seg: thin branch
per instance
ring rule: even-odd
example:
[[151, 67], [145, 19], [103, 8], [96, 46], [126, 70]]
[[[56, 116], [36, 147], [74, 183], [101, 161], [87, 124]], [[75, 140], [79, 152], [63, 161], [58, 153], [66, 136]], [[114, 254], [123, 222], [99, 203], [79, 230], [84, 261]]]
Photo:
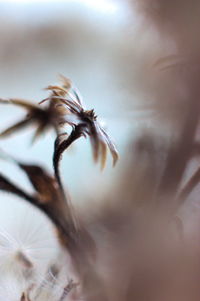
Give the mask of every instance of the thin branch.
[[200, 180], [200, 166], [197, 170], [189, 180], [184, 187], [180, 193], [178, 197], [178, 199], [181, 201], [179, 202], [184, 202], [187, 198], [189, 195], [198, 184], [199, 184]]
[[72, 131], [69, 137], [63, 141], [62, 142], [60, 141], [62, 134], [58, 136], [55, 142], [54, 152], [53, 157], [53, 164], [54, 168], [55, 176], [63, 192], [62, 180], [61, 182], [61, 180], [59, 166], [60, 168], [60, 162], [62, 154], [73, 142], [82, 136], [82, 133], [81, 126], [75, 126], [72, 130]]

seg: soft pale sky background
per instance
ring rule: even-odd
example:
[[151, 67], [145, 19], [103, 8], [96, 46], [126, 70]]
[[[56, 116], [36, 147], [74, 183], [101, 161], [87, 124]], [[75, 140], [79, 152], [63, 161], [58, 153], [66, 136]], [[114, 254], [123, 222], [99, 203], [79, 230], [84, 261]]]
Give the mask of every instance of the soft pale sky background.
[[1, 3], [10, 3], [15, 4], [13, 3], [20, 4], [32, 4], [39, 3], [37, 4], [45, 3], [49, 4], [52, 3], [56, 3], [56, 2], [61, 4], [62, 3], [64, 4], [72, 2], [77, 4], [82, 3], [91, 7], [95, 8], [95, 9], [100, 11], [112, 13], [119, 9], [119, 4], [116, 3], [116, 2], [109, 0], [67, 0], [58, 0], [60, 1], [52, 0], [0, 0]]

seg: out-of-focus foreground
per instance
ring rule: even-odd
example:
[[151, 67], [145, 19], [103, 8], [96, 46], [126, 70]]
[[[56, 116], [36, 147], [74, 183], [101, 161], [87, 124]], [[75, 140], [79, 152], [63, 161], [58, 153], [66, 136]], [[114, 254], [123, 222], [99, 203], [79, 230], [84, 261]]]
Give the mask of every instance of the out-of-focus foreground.
[[[116, 143], [120, 153], [120, 163], [112, 170], [108, 165], [102, 173], [92, 163], [90, 145], [82, 138], [63, 156], [62, 176], [69, 189], [75, 209], [94, 241], [97, 253], [88, 266], [80, 252], [80, 261], [84, 271], [80, 276], [74, 268], [72, 258], [60, 246], [50, 222], [36, 210], [12, 196], [1, 194], [0, 233], [0, 300], [50, 300], [58, 301], [73, 299], [119, 301], [123, 300], [152, 301], [195, 301], [200, 299], [199, 279], [200, 275], [200, 218], [198, 193], [199, 173], [199, 100], [200, 96], [199, 73], [199, 44], [198, 31], [200, 8], [198, 1], [132, 0], [125, 2], [98, 1], [96, 5], [70, 1], [23, 4], [1, 2], [0, 93], [1, 98], [21, 97], [37, 103], [47, 95], [40, 89], [57, 80], [54, 75], [61, 73], [69, 76], [78, 87], [88, 108], [94, 108]], [[31, 126], [26, 130], [1, 141], [1, 148], [24, 162], [36, 162], [51, 169], [53, 146], [52, 132], [47, 132], [43, 138], [30, 147]], [[18, 169], [1, 159], [1, 171], [26, 190], [31, 190], [28, 182]], [[23, 112], [11, 106], [1, 105], [1, 130], [18, 120]]]

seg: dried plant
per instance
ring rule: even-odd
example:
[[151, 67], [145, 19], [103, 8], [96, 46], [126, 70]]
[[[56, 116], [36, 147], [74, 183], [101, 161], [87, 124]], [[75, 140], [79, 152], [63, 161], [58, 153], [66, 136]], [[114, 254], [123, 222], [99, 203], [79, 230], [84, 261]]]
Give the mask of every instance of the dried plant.
[[[43, 109], [42, 107], [34, 104], [25, 100], [19, 99], [0, 99], [0, 104], [12, 104], [23, 108], [27, 111], [27, 115], [22, 120], [1, 132], [0, 137], [3, 138], [9, 136], [17, 131], [22, 129], [31, 124], [36, 124], [36, 130], [33, 138], [33, 142], [46, 130], [51, 127], [52, 127], [58, 135], [59, 129], [59, 125], [62, 121], [62, 110], [56, 109], [54, 103], [50, 102], [49, 106]], [[62, 76], [60, 76], [63, 82], [63, 86], [49, 86], [44, 90], [53, 90], [52, 95], [64, 97], [69, 92], [67, 91], [71, 88], [71, 84], [70, 80]]]
[[[182, 61], [181, 68], [179, 63], [164, 71], [169, 72], [163, 80], [165, 85], [172, 74], [174, 79], [178, 78], [187, 92], [187, 97], [184, 103], [178, 104], [170, 101], [167, 115], [176, 119], [171, 132], [167, 134], [154, 128], [139, 133], [129, 148], [118, 180], [114, 187], [104, 199], [92, 209], [85, 203], [83, 215], [74, 211], [69, 198], [64, 190], [59, 170], [59, 165], [62, 154], [73, 142], [82, 136], [89, 137], [92, 145], [94, 160], [101, 160], [101, 167], [105, 165], [107, 147], [111, 152], [114, 164], [118, 157], [117, 151], [111, 140], [97, 122], [97, 118], [93, 110], [85, 110], [78, 92], [66, 78], [62, 78], [63, 86], [50, 86], [46, 88], [52, 94], [41, 103], [48, 102], [53, 114], [53, 122], [48, 124], [56, 129], [57, 135], [53, 157], [54, 169], [54, 175], [50, 174], [41, 167], [13, 160], [27, 175], [34, 189], [34, 194], [29, 194], [13, 183], [3, 175], [0, 176], [0, 189], [16, 194], [41, 210], [54, 224], [65, 255], [69, 253], [72, 260], [73, 271], [77, 278], [63, 282], [59, 276], [66, 267], [65, 260], [57, 260], [55, 265], [50, 267], [46, 275], [34, 288], [30, 282], [21, 290], [21, 300], [44, 300], [61, 301], [69, 298], [68, 293], [78, 292], [75, 299], [82, 298], [89, 300], [107, 300], [112, 301], [124, 300], [154, 301], [173, 300], [180, 301], [199, 300], [199, 276], [197, 251], [188, 242], [186, 235], [184, 220], [180, 214], [186, 202], [190, 203], [191, 194], [195, 191], [200, 179], [198, 162], [192, 171], [187, 174], [191, 161], [199, 156], [198, 130], [199, 124], [199, 84], [196, 70], [182, 70]], [[31, 271], [31, 262], [24, 252], [18, 254], [17, 259]], [[163, 95], [167, 97], [157, 106], [157, 111], [165, 114], [166, 105], [169, 95]], [[62, 286], [57, 295], [52, 297], [51, 293], [60, 281]], [[154, 66], [156, 67], [164, 62], [162, 58]], [[172, 119], [169, 118], [167, 123], [171, 125]], [[182, 111], [175, 110], [176, 106]], [[176, 69], [176, 74], [171, 70]], [[59, 261], [62, 267], [58, 267]], [[70, 133], [69, 127], [73, 128]]]
[[[42, 211], [52, 222], [56, 227], [59, 239], [63, 247], [67, 249], [71, 256], [73, 265], [81, 280], [84, 289], [92, 284], [101, 288], [101, 282], [92, 264], [96, 251], [95, 243], [79, 217], [75, 216], [69, 197], [66, 194], [62, 185], [61, 178], [59, 172], [59, 163], [62, 153], [66, 150], [69, 145], [82, 136], [89, 136], [93, 147], [94, 159], [97, 160], [101, 155], [101, 161], [102, 167], [104, 167], [106, 158], [106, 151], [107, 145], [111, 152], [113, 157], [113, 163], [115, 164], [118, 158], [118, 154], [116, 149], [110, 138], [99, 124], [93, 110], [87, 111], [83, 109], [80, 97], [75, 89], [71, 87], [71, 82], [66, 78], [62, 76], [63, 86], [49, 86], [45, 89], [52, 91], [48, 98], [49, 102], [49, 106], [45, 109], [40, 108], [25, 101], [14, 99], [5, 100], [1, 99], [1, 103], [6, 103], [18, 105], [26, 108], [29, 112], [28, 116], [22, 121], [0, 133], [2, 138], [33, 122], [37, 123], [37, 129], [34, 137], [36, 137], [46, 128], [52, 126], [58, 135], [55, 144], [55, 150], [53, 158], [54, 164], [55, 176], [48, 174], [42, 167], [23, 163], [11, 158], [12, 161], [16, 164], [24, 171], [31, 183], [35, 191], [33, 194], [29, 194], [13, 183], [2, 174], [0, 176], [0, 189], [15, 194], [24, 199]], [[61, 133], [64, 125], [71, 125], [72, 131], [69, 136], [66, 132]], [[67, 286], [59, 300], [64, 300], [67, 294], [72, 289], [70, 284], [70, 290]], [[25, 292], [22, 295], [21, 300], [29, 300], [29, 293]], [[97, 298], [101, 298], [104, 293], [102, 289], [102, 294]]]
[[[58, 125], [69, 124], [72, 128], [72, 132], [69, 137], [65, 133], [59, 134], [55, 143], [54, 164], [55, 170], [57, 175], [58, 164], [61, 156], [64, 151], [69, 147], [69, 145], [82, 136], [86, 137], [88, 135], [90, 139], [92, 145], [93, 153], [94, 160], [97, 161], [101, 156], [101, 165], [103, 169], [106, 161], [107, 146], [111, 152], [113, 159], [113, 166], [118, 159], [118, 153], [113, 143], [110, 138], [105, 131], [100, 125], [97, 121], [97, 117], [95, 114], [94, 110], [85, 110], [83, 107], [82, 101], [79, 95], [74, 88], [70, 94], [69, 90], [71, 87], [69, 80], [63, 77], [62, 78], [64, 82], [63, 87], [55, 86], [50, 86], [46, 89], [52, 90], [52, 94], [46, 99], [41, 102], [42, 103], [47, 100], [49, 100], [50, 104], [54, 104], [57, 109], [61, 110], [62, 114], [62, 118], [58, 115]], [[63, 96], [69, 96], [66, 98]]]
[[0, 99], [0, 103], [5, 104], [13, 104], [23, 108], [28, 112], [24, 119], [13, 125], [2, 132], [1, 132], [0, 136], [1, 138], [6, 137], [12, 134], [16, 131], [20, 130], [25, 127], [31, 124], [35, 123], [37, 127], [33, 138], [34, 142], [41, 134], [43, 132], [50, 126], [53, 126], [56, 131], [57, 131], [55, 120], [56, 117], [54, 112], [51, 107], [49, 107], [45, 110], [29, 102], [25, 101], [21, 99]]

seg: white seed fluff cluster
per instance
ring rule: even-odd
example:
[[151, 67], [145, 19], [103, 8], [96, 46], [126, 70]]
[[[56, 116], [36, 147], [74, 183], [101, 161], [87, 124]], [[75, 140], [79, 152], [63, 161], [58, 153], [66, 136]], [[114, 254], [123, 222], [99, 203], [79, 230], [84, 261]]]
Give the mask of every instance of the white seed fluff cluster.
[[46, 217], [37, 210], [24, 202], [16, 199], [10, 199], [3, 195], [0, 207], [0, 301], [10, 300], [11, 301], [47, 301], [70, 300], [71, 291], [75, 285], [68, 274], [69, 272], [69, 261], [62, 252], [57, 241], [54, 229]]

